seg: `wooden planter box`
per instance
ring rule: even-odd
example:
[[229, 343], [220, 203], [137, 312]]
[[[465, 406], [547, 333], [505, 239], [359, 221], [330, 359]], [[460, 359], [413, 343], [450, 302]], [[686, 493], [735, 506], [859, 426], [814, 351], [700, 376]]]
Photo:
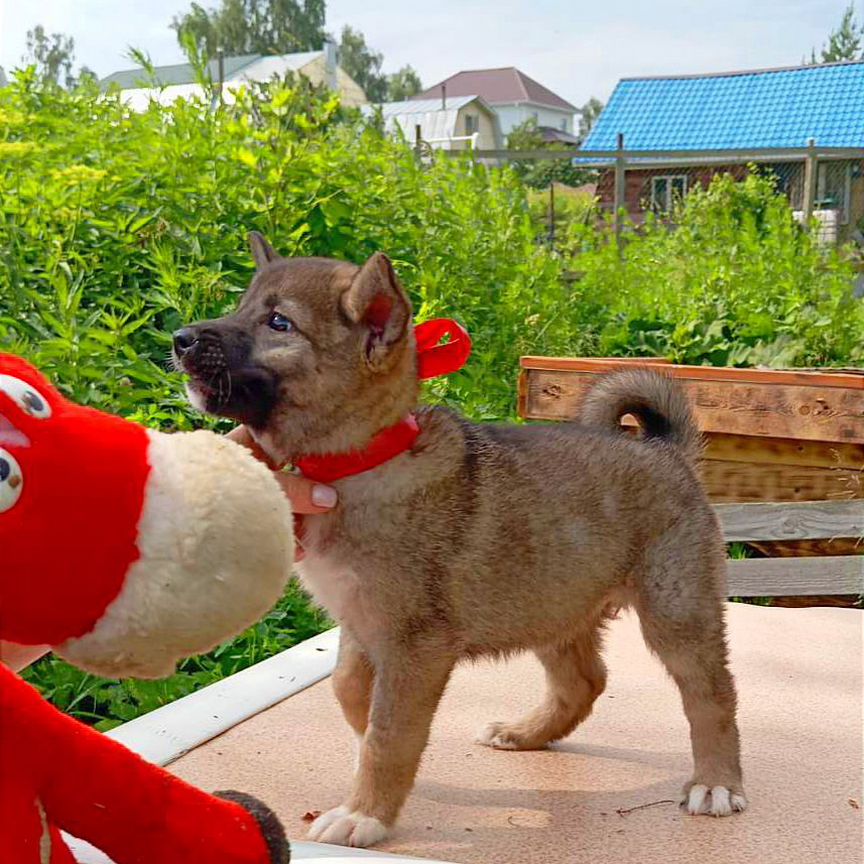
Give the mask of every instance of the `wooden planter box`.
[[519, 409], [521, 417], [534, 420], [566, 420], [575, 418], [584, 392], [598, 374], [620, 366], [635, 365], [657, 369], [680, 380], [693, 401], [696, 419], [707, 441], [702, 477], [713, 502], [777, 502], [864, 499], [864, 372], [783, 371], [674, 365], [655, 360], [585, 359], [523, 357], [519, 386]]

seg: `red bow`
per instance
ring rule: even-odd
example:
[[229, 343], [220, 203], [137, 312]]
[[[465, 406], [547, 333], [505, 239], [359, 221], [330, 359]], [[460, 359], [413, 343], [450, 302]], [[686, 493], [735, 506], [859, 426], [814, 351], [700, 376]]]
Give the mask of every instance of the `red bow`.
[[[415, 417], [410, 415], [398, 423], [379, 432], [363, 450], [337, 454], [312, 455], [299, 458], [295, 464], [307, 478], [323, 483], [329, 483], [370, 470], [411, 449], [420, 431]], [[434, 319], [415, 326], [419, 381], [454, 373], [464, 366], [471, 352], [471, 338], [463, 327], [451, 319]], [[448, 336], [450, 341], [442, 344], [442, 340]]]

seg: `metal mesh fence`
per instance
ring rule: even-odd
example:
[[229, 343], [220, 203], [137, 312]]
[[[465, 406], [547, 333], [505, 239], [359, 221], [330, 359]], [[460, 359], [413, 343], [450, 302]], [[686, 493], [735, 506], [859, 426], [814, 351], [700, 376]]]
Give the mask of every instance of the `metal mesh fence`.
[[[613, 216], [617, 231], [627, 224], [638, 228], [650, 215], [673, 220], [677, 202], [697, 188], [707, 189], [717, 175], [729, 175], [740, 182], [753, 172], [772, 178], [778, 191], [787, 197], [797, 221], [815, 231], [820, 242], [830, 245], [856, 238], [864, 247], [864, 148], [846, 150], [811, 147], [784, 150], [641, 152], [621, 149], [612, 153], [574, 150], [517, 152], [509, 151], [476, 151], [473, 157], [486, 161], [511, 161], [524, 164], [533, 160], [567, 159], [579, 167], [583, 193], [594, 196], [600, 216]], [[558, 183], [547, 187], [549, 235], [554, 236], [556, 196], [559, 201], [565, 192]]]

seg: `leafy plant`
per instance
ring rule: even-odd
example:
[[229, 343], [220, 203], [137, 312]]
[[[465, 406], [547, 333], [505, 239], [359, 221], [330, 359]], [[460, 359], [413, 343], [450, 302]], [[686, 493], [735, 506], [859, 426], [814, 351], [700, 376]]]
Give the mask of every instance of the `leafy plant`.
[[609, 232], [574, 221], [564, 242], [565, 253], [581, 276], [575, 299], [599, 355], [663, 356], [680, 363], [741, 366], [812, 366], [861, 362], [863, 357], [864, 305], [853, 296], [854, 257], [844, 249], [826, 249], [796, 223], [786, 197], [776, 191], [772, 179], [752, 173], [741, 183], [726, 175], [718, 175], [707, 189], [695, 188], [677, 206], [670, 222], [649, 216], [645, 226], [625, 232], [625, 246], [619, 250]]
[[[73, 399], [168, 431], [221, 425], [199, 416], [186, 404], [179, 377], [167, 368], [171, 332], [183, 324], [231, 310], [253, 273], [246, 232], [260, 229], [286, 255], [328, 255], [360, 263], [379, 248], [391, 254], [422, 318], [445, 314], [460, 318], [472, 332], [476, 352], [467, 371], [429, 386], [429, 399], [456, 404], [476, 417], [503, 418], [514, 413], [517, 357], [526, 350], [573, 351], [566, 293], [559, 282], [560, 262], [536, 244], [523, 187], [513, 175], [446, 159], [420, 165], [408, 144], [388, 138], [301, 78], [242, 90], [231, 105], [191, 100], [134, 113], [116, 95], [86, 84], [70, 92], [44, 86], [31, 69], [0, 90], [0, 349], [20, 353], [38, 364]], [[209, 655], [184, 662], [178, 674], [161, 682], [114, 682], [86, 675], [50, 656], [27, 674], [58, 705], [104, 727], [130, 718], [315, 633], [327, 623], [294, 588], [276, 610], [247, 633]]]

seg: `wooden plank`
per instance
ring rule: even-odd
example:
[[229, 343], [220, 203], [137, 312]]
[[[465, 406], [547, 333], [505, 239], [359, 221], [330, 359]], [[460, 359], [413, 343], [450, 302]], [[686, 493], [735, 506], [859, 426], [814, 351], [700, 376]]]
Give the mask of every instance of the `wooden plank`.
[[[850, 443], [864, 443], [864, 390], [791, 385], [779, 387], [769, 383], [693, 380], [682, 379], [681, 383], [691, 400], [700, 429], [710, 432]], [[525, 377], [524, 417], [531, 419], [565, 420], [576, 417], [585, 392], [594, 379], [593, 373], [583, 373], [525, 369], [522, 373]]]
[[[685, 163], [721, 162], [726, 164], [771, 161], [803, 161], [807, 151], [803, 148], [754, 148], [746, 150], [719, 149], [715, 150], [625, 150], [624, 155], [627, 160], [646, 160], [662, 163], [672, 160], [681, 160]], [[532, 150], [480, 149], [471, 151], [474, 157], [480, 159], [511, 160], [538, 160], [577, 159], [614, 162], [616, 150], [583, 150], [574, 147], [559, 150], [541, 149]], [[816, 155], [822, 159], [864, 159], [864, 148], [837, 148], [816, 146]], [[460, 155], [460, 151], [438, 150], [444, 156]], [[644, 164], [629, 166], [633, 168], [652, 166]]]
[[727, 596], [734, 597], [864, 594], [864, 556], [833, 556], [827, 557], [729, 560], [728, 565]]
[[864, 498], [864, 474], [846, 469], [836, 469], [781, 464], [736, 462], [716, 460], [702, 460], [699, 469], [703, 484], [709, 497], [714, 503], [729, 502], [759, 502], [772, 501], [779, 502], [841, 500], [852, 498]]
[[564, 371], [588, 373], [606, 372], [616, 365], [637, 365], [648, 369], [662, 364], [661, 371], [674, 377], [693, 380], [718, 381], [828, 387], [833, 387], [864, 390], [864, 370], [852, 372], [847, 369], [843, 371], [778, 370], [728, 367], [694, 366], [674, 364], [652, 358], [568, 358], [524, 356], [519, 361], [522, 369], [549, 371]]
[[[721, 504], [716, 507], [726, 542], [760, 540], [797, 540], [848, 538], [864, 538], [864, 500], [843, 501], [813, 501], [794, 503], [768, 503]], [[862, 552], [864, 552], [864, 540], [862, 540]]]
[[850, 469], [854, 472], [864, 472], [864, 445], [819, 442], [796, 439], [716, 433], [705, 433], [705, 458], [737, 462], [754, 462], [819, 467], [833, 469]]

